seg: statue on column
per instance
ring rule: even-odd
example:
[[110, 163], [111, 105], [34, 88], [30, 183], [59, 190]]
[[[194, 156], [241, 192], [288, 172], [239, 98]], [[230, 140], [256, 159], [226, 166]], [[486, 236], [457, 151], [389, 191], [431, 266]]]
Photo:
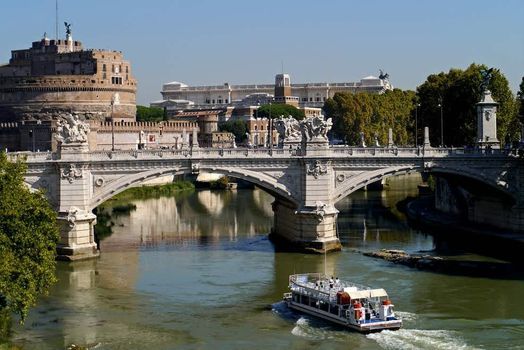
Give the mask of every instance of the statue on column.
[[488, 69], [484, 69], [480, 72], [482, 79], [480, 86], [481, 91], [484, 92], [489, 90], [488, 88], [491, 81], [493, 77], [494, 68], [490, 68]]

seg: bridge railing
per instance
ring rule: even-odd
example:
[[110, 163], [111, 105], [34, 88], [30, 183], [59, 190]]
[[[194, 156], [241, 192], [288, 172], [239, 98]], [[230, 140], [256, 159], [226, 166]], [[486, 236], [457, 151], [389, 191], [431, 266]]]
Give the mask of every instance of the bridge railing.
[[25, 151], [23, 152], [11, 152], [7, 153], [8, 158], [13, 161], [25, 158], [28, 163], [33, 162], [42, 162], [46, 161], [59, 159], [57, 152], [35, 152]]
[[[160, 149], [138, 150], [96, 151], [89, 152], [89, 158], [94, 161], [107, 160], [159, 159], [166, 158], [177, 158], [181, 159], [194, 158], [207, 158], [211, 159], [230, 158], [281, 158], [298, 157], [303, 155], [301, 149], [265, 148], [230, 148], [226, 149], [206, 148], [196, 149]], [[322, 152], [322, 156], [337, 158], [348, 157], [451, 157], [455, 156], [468, 157], [504, 157], [514, 154], [513, 150], [503, 149], [450, 148], [419, 148], [375, 147], [331, 146], [327, 152]], [[60, 154], [56, 152], [9, 152], [8, 157], [13, 160], [18, 158], [25, 157], [28, 163], [35, 163], [51, 161], [60, 159]]]

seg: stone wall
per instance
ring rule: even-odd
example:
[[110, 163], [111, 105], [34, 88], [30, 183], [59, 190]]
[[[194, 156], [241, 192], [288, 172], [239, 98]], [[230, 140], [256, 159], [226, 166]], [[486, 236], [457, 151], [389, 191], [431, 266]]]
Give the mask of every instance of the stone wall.
[[194, 130], [198, 131], [198, 126], [196, 122], [186, 121], [158, 122], [116, 122], [113, 124], [109, 122], [101, 122], [91, 121], [90, 126], [91, 132], [89, 145], [91, 150], [111, 150], [113, 147], [113, 136], [114, 138], [114, 149], [119, 150], [142, 149], [169, 148], [176, 149], [188, 148], [191, 144], [192, 135]]

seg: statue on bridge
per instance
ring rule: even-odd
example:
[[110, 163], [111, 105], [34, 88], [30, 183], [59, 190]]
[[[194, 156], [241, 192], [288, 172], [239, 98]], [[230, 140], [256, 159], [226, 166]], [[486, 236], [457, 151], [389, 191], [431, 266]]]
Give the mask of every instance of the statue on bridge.
[[279, 134], [281, 139], [285, 141], [294, 141], [296, 142], [301, 140], [302, 135], [300, 125], [298, 121], [294, 118], [290, 116], [286, 117], [281, 116], [275, 120], [275, 127]]
[[327, 134], [332, 127], [333, 123], [331, 118], [325, 120], [323, 116], [316, 115], [308, 117], [300, 122], [303, 137], [307, 141], [315, 140], [316, 141], [328, 141]]
[[89, 124], [80, 120], [80, 119], [77, 115], [67, 114], [63, 118], [58, 120], [57, 125], [57, 129], [55, 137], [57, 141], [63, 144], [80, 143], [88, 143], [88, 134], [90, 130]]
[[323, 116], [316, 115], [305, 118], [304, 120], [298, 121], [294, 118], [290, 116], [286, 118], [282, 116], [276, 120], [276, 128], [282, 140], [288, 142], [313, 141], [328, 141], [327, 135], [333, 124], [331, 118], [325, 120]]

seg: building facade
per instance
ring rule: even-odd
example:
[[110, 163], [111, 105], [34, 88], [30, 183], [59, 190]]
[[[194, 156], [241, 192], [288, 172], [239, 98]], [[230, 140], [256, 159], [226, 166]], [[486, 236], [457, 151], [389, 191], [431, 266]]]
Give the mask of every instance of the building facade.
[[[254, 102], [257, 102], [256, 96], [260, 97], [259, 104], [264, 104], [268, 94], [273, 95], [280, 88], [283, 95], [290, 96], [297, 98], [284, 103], [297, 105], [301, 107], [312, 107], [321, 108], [327, 98], [332, 98], [336, 92], [363, 92], [380, 93], [393, 89], [387, 76], [376, 77], [372, 76], [365, 77], [358, 82], [328, 83], [312, 83], [292, 84], [289, 74], [278, 74], [275, 79], [275, 84], [230, 85], [230, 84], [203, 86], [190, 86], [181, 82], [174, 81], [163, 85], [161, 93], [164, 101], [170, 100], [179, 104], [194, 107], [222, 107], [239, 103], [247, 97], [253, 97]], [[163, 101], [155, 101], [152, 105], [158, 104]]]
[[81, 42], [72, 40], [71, 29], [67, 27], [67, 38], [58, 40], [50, 39], [45, 36], [40, 40], [33, 42], [29, 49], [13, 50], [8, 64], [0, 65], [0, 122], [18, 122], [22, 120], [51, 120], [61, 113], [73, 113], [89, 119], [103, 120], [112, 118], [121, 121], [134, 121], [136, 117], [136, 81], [133, 77], [130, 64], [119, 51], [88, 49], [84, 49]]

